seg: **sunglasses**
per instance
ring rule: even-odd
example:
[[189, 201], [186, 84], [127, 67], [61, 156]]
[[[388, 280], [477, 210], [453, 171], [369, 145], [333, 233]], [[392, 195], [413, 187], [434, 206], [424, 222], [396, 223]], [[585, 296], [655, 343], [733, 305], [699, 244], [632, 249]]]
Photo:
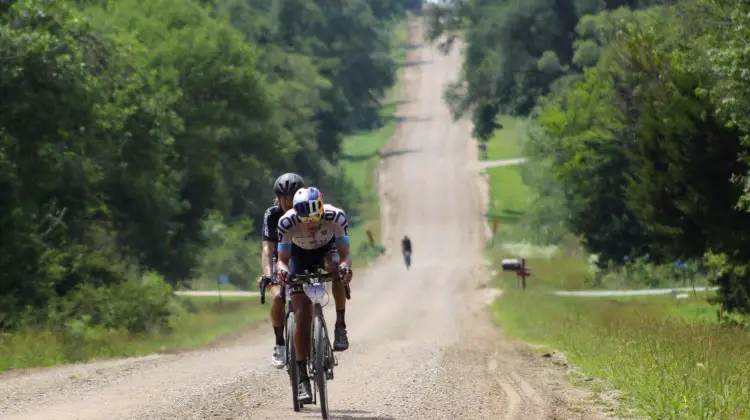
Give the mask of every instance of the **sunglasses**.
[[300, 221], [304, 224], [308, 224], [315, 223], [319, 222], [322, 218], [322, 216], [320, 215], [313, 215], [309, 216], [299, 216]]

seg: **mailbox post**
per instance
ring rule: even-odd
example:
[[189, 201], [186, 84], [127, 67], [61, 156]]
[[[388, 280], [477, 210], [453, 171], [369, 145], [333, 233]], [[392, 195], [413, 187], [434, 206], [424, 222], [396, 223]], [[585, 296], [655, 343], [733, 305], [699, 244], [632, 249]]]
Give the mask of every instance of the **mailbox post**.
[[512, 259], [503, 259], [501, 264], [503, 271], [510, 272], [510, 271], [515, 272], [517, 280], [517, 287], [520, 285], [525, 291], [526, 287], [526, 278], [531, 275], [530, 268], [526, 266], [525, 258], [518, 259], [514, 258]]

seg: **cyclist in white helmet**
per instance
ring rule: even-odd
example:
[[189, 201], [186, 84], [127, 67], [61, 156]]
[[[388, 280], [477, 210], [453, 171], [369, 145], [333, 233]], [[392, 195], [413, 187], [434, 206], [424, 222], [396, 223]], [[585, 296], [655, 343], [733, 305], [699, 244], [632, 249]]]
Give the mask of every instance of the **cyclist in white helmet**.
[[[335, 327], [334, 351], [344, 351], [349, 347], [345, 321], [346, 285], [352, 278], [347, 216], [343, 210], [323, 202], [323, 195], [316, 187], [301, 188], [294, 194], [293, 207], [282, 216], [278, 224], [279, 241], [278, 246], [278, 278], [282, 284], [289, 276], [319, 267], [331, 273], [338, 272], [341, 277], [332, 284], [337, 316]], [[312, 309], [311, 301], [300, 287], [289, 289], [296, 318], [294, 342], [300, 374], [299, 398], [302, 403], [309, 403], [312, 397], [307, 367], [308, 347]]]

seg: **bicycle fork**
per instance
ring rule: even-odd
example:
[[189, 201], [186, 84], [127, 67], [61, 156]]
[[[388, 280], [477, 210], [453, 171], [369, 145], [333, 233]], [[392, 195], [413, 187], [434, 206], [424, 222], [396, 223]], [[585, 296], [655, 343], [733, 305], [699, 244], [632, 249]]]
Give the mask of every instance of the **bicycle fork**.
[[[319, 304], [314, 304], [314, 310], [311, 328], [311, 336], [310, 347], [312, 351], [311, 355], [314, 354], [314, 343], [316, 331], [314, 331], [315, 319], [318, 318], [321, 323], [321, 332], [325, 337], [327, 352], [324, 369], [325, 368], [327, 380], [333, 380], [334, 375], [333, 374], [334, 367], [338, 366], [338, 359], [335, 354], [328, 333], [327, 323], [323, 315], [322, 306]], [[315, 359], [311, 357], [310, 359], [313, 371], [315, 370], [315, 365], [311, 362]]]

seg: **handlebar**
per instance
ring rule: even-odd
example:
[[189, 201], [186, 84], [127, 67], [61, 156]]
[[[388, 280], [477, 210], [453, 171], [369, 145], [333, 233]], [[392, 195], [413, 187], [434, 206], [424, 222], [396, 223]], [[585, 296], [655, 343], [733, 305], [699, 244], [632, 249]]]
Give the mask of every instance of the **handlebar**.
[[312, 273], [306, 272], [303, 274], [296, 274], [285, 281], [288, 285], [295, 286], [302, 285], [306, 283], [310, 284], [312, 283], [311, 279], [315, 279], [320, 283], [330, 282], [336, 279], [335, 273], [329, 273], [321, 271]]
[[273, 279], [267, 276], [263, 275], [262, 278], [260, 288], [260, 298], [261, 304], [265, 304], [265, 293], [266, 289], [269, 284], [274, 284], [275, 282]]
[[[295, 274], [293, 277], [286, 280], [286, 284], [293, 286], [302, 285], [306, 283], [311, 283], [310, 279], [316, 279], [319, 283], [331, 282], [337, 278], [335, 273], [328, 273], [320, 270], [317, 272], [311, 273], [307, 272], [304, 274]], [[260, 289], [260, 298], [261, 304], [265, 304], [265, 290], [269, 284], [277, 284], [274, 279], [264, 275], [261, 282]], [[351, 299], [351, 293], [350, 286], [347, 282], [345, 286], [345, 293], [347, 301]]]
[[272, 257], [272, 275], [271, 277], [264, 275], [262, 277], [260, 288], [260, 298], [261, 304], [265, 304], [265, 293], [266, 289], [269, 284], [274, 284], [276, 283], [274, 279], [275, 275], [273, 273], [275, 273], [275, 269], [278, 259], [278, 255], [275, 251]]

